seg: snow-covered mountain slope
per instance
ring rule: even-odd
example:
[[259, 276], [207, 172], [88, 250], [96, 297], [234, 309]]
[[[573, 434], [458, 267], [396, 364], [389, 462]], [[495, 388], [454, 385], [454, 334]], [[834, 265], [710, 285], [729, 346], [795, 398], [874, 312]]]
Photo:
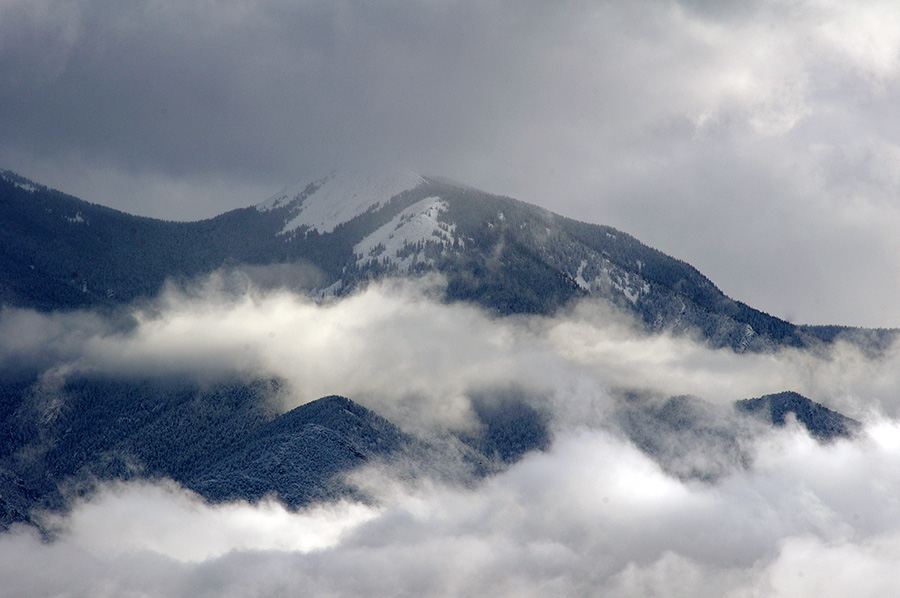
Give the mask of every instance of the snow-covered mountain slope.
[[395, 197], [406, 191], [413, 189], [425, 181], [422, 177], [410, 171], [402, 171], [390, 174], [357, 172], [333, 173], [322, 179], [309, 183], [302, 183], [288, 187], [256, 206], [259, 211], [268, 211], [279, 208], [289, 208], [291, 215], [281, 232], [286, 233], [305, 227], [323, 233], [330, 233], [339, 225], [347, 222], [371, 210], [381, 207]]
[[116, 304], [156, 294], [166, 280], [189, 279], [226, 267], [304, 264], [317, 275], [278, 283], [319, 296], [348, 293], [375, 278], [439, 272], [447, 280], [445, 299], [473, 302], [499, 314], [530, 313], [548, 314], [578, 298], [595, 297], [631, 313], [650, 330], [685, 332], [706, 338], [714, 346], [743, 351], [786, 345], [803, 347], [847, 335], [868, 346], [885, 346], [894, 332], [792, 325], [725, 296], [712, 282], [688, 264], [653, 249], [620, 230], [561, 217], [542, 208], [447, 181], [407, 172], [380, 174], [339, 173], [285, 190], [265, 202], [200, 222], [178, 223], [136, 217], [69, 197], [7, 172], [0, 179], [0, 303], [46, 309]]
[[[227, 378], [219, 382], [116, 374], [70, 375], [62, 386], [47, 385], [39, 375], [8, 374], [16, 368], [0, 362], [0, 457], [0, 534], [14, 523], [41, 523], [40, 512], [64, 509], [68, 497], [92, 492], [99, 483], [123, 479], [169, 479], [213, 502], [250, 501], [273, 497], [292, 508], [349, 496], [362, 497], [342, 476], [352, 469], [384, 459], [406, 463], [410, 471], [450, 480], [451, 476], [481, 476], [496, 472], [532, 450], [547, 448], [549, 433], [545, 416], [514, 396], [485, 394], [473, 402], [480, 426], [463, 435], [423, 438], [412, 436], [387, 419], [346, 398], [328, 395], [281, 414], [272, 411], [284, 383], [275, 379]], [[51, 418], [35, 404], [35, 396], [57, 405]], [[450, 462], [456, 467], [443, 469]]]
[[16, 188], [21, 189], [27, 192], [32, 193], [41, 189], [41, 186], [10, 171], [0, 171], [0, 178], [3, 182], [11, 184]]
[[402, 272], [409, 272], [410, 267], [422, 264], [433, 266], [436, 260], [426, 254], [425, 247], [439, 245], [440, 254], [444, 255], [447, 248], [452, 247], [458, 243], [455, 233], [456, 226], [439, 218], [448, 208], [448, 204], [437, 197], [430, 197], [419, 201], [402, 211], [389, 222], [368, 235], [354, 246], [354, 252], [359, 255], [356, 264], [362, 268], [377, 262], [391, 266]]
[[[324, 293], [346, 293], [374, 277], [440, 272], [448, 279], [447, 298], [473, 301], [501, 313], [548, 313], [576, 298], [588, 296], [604, 299], [636, 315], [650, 329], [699, 333], [714, 345], [730, 347], [738, 351], [766, 349], [783, 344], [805, 346], [851, 332], [845, 329], [800, 327], [772, 317], [726, 297], [714, 284], [691, 266], [648, 247], [627, 234], [605, 226], [577, 222], [513, 199], [492, 195], [443, 179], [404, 172], [376, 176], [336, 175], [283, 192], [257, 209], [273, 212], [284, 207], [282, 232], [295, 232], [289, 243], [317, 248], [328, 247], [329, 277], [321, 287]], [[853, 331], [868, 343], [882, 334]]]

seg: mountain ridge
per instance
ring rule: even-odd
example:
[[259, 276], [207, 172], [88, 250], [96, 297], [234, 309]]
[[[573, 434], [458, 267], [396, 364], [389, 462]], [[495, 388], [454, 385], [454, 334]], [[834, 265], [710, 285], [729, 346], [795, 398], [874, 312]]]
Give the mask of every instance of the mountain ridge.
[[[505, 388], [469, 395], [478, 426], [466, 430], [419, 436], [350, 399], [332, 394], [280, 412], [278, 398], [284, 387], [279, 379], [228, 377], [211, 384], [185, 378], [149, 376], [71, 375], [60, 384], [48, 384], [38, 374], [0, 377], [0, 533], [18, 522], [43, 527], [42, 514], [65, 512], [77, 499], [86, 499], [110, 482], [171, 480], [212, 504], [237, 501], [255, 502], [272, 496], [291, 510], [346, 497], [368, 501], [365, 491], [348, 482], [346, 475], [363, 466], [387, 463], [407, 477], [472, 484], [504, 470], [532, 452], [550, 450], [553, 437], [552, 414], [543, 409], [525, 389]], [[820, 443], [848, 437], [862, 429], [860, 423], [791, 391], [717, 406], [693, 397], [646, 398], [625, 396], [607, 420], [674, 477], [712, 481], [750, 463], [750, 457], [741, 446], [739, 431], [747, 426], [735, 424], [733, 417], [745, 416], [762, 427], [782, 427], [789, 413]]]
[[601, 298], [633, 314], [649, 330], [696, 334], [715, 347], [728, 347], [738, 352], [767, 350], [780, 346], [810, 347], [842, 337], [873, 351], [885, 347], [897, 331], [833, 326], [797, 326], [729, 298], [692, 265], [651, 248], [630, 235], [608, 226], [577, 221], [508, 197], [489, 194], [436, 177], [425, 177], [411, 173], [344, 178], [334, 173], [310, 183], [291, 186], [260, 203], [195, 222], [174, 222], [139, 217], [82, 201], [4, 170], [0, 175], [0, 252], [3, 281], [0, 285], [0, 303], [47, 310], [118, 305], [157, 294], [166, 280], [187, 280], [224, 268], [301, 264], [311, 265], [317, 274], [301, 290], [317, 295], [343, 295], [372, 280], [386, 276], [414, 276], [437, 271], [447, 279], [445, 299], [471, 301], [499, 314], [548, 314], [583, 297]]

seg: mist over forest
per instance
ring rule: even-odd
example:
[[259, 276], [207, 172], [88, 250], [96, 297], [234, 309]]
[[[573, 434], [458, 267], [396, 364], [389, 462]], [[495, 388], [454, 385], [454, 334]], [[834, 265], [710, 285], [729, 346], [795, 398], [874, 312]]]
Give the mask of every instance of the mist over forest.
[[[554, 316], [495, 316], [475, 306], [437, 300], [440, 278], [375, 283], [347, 297], [322, 302], [279, 289], [235, 288], [220, 274], [190, 288], [170, 289], [158, 298], [110, 316], [88, 311], [52, 313], [5, 309], [0, 317], [0, 363], [6, 372], [31, 370], [58, 387], [79, 376], [189, 378], [207, 386], [231, 378], [282, 380], [275, 409], [281, 413], [329, 394], [343, 395], [387, 418], [418, 438], [440, 439], [478, 427], [477, 406], [488, 397], [514, 396], [548, 417], [549, 442], [488, 476], [447, 476], [460, 462], [450, 460], [414, 477], [402, 463], [378, 459], [348, 472], [344, 481], [367, 499], [336, 499], [290, 510], [274, 497], [214, 504], [166, 479], [101, 482], [60, 512], [46, 512], [41, 522], [53, 535], [49, 543], [32, 527], [15, 525], [0, 537], [3, 576], [13, 596], [143, 592], [152, 595], [266, 595], [299, 592], [317, 595], [488, 594], [721, 596], [881, 594], [896, 585], [893, 568], [898, 548], [898, 353], [893, 347], [877, 357], [840, 342], [817, 354], [792, 348], [764, 354], [739, 354], [680, 335], [646, 333], [628, 314], [588, 299]], [[793, 418], [778, 428], [735, 413], [732, 401], [784, 390], [794, 390], [860, 421], [863, 427], [851, 436], [819, 441]]]

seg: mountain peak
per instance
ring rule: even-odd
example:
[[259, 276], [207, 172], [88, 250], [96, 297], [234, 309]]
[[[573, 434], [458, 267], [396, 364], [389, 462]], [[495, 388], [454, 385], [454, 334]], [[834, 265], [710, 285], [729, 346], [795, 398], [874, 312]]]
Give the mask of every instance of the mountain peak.
[[845, 437], [850, 437], [861, 428], [860, 422], [828, 408], [792, 391], [787, 391], [739, 401], [735, 405], [741, 411], [759, 415], [776, 426], [785, 426], [787, 414], [792, 414], [813, 436], [821, 440], [829, 440]]
[[326, 177], [310, 182], [304, 182], [289, 186], [255, 207], [263, 212], [285, 207], [291, 208], [293, 216], [285, 223], [282, 233], [287, 233], [302, 227], [316, 230], [321, 233], [332, 232], [337, 226], [373, 209], [384, 205], [394, 197], [417, 186], [426, 181], [422, 176], [409, 170], [402, 170], [389, 173], [378, 173], [360, 170], [333, 172]]
[[696, 332], [717, 347], [730, 347], [740, 352], [766, 350], [780, 346], [808, 347], [842, 337], [867, 350], [881, 351], [894, 341], [896, 331], [854, 331], [837, 327], [799, 327], [727, 298], [710, 280], [686, 263], [666, 255], [613, 228], [568, 219], [522, 202], [407, 171], [375, 173], [356, 170], [333, 173], [317, 181], [290, 186], [254, 208], [233, 211], [207, 221], [178, 223], [139, 218], [83, 202], [3, 171], [0, 181], [0, 241], [0, 277], [0, 303], [45, 309], [118, 304], [157, 293], [167, 279], [203, 275], [222, 267], [312, 264], [321, 276], [312, 292], [316, 297], [349, 292], [375, 278], [439, 273], [446, 278], [445, 299], [469, 301], [501, 314], [550, 313], [573, 300], [589, 296], [606, 301], [633, 314], [652, 331]]

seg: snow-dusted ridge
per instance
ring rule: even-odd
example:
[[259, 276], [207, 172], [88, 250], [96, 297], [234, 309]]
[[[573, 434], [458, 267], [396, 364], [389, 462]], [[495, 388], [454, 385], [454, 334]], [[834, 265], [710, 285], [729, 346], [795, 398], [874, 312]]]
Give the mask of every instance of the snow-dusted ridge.
[[18, 175], [9, 171], [0, 171], [0, 178], [1, 178], [11, 183], [15, 186], [28, 192], [33, 192], [43, 187], [34, 183]]
[[448, 209], [448, 204], [437, 197], [428, 197], [406, 208], [385, 225], [379, 228], [355, 245], [354, 251], [358, 256], [357, 265], [363, 266], [376, 261], [385, 262], [395, 266], [402, 272], [408, 272], [410, 267], [418, 263], [431, 263], [433, 260], [425, 256], [424, 246], [429, 243], [438, 243], [444, 248], [456, 242], [454, 234], [457, 226], [440, 221], [440, 215]]
[[374, 208], [382, 206], [401, 193], [413, 189], [426, 181], [422, 176], [407, 170], [386, 175], [361, 172], [349, 172], [333, 173], [323, 179], [311, 183], [305, 182], [287, 187], [255, 207], [262, 212], [288, 206], [295, 209], [296, 213], [284, 226], [282, 233], [288, 233], [302, 227], [316, 230], [321, 233], [331, 232], [338, 226]]

